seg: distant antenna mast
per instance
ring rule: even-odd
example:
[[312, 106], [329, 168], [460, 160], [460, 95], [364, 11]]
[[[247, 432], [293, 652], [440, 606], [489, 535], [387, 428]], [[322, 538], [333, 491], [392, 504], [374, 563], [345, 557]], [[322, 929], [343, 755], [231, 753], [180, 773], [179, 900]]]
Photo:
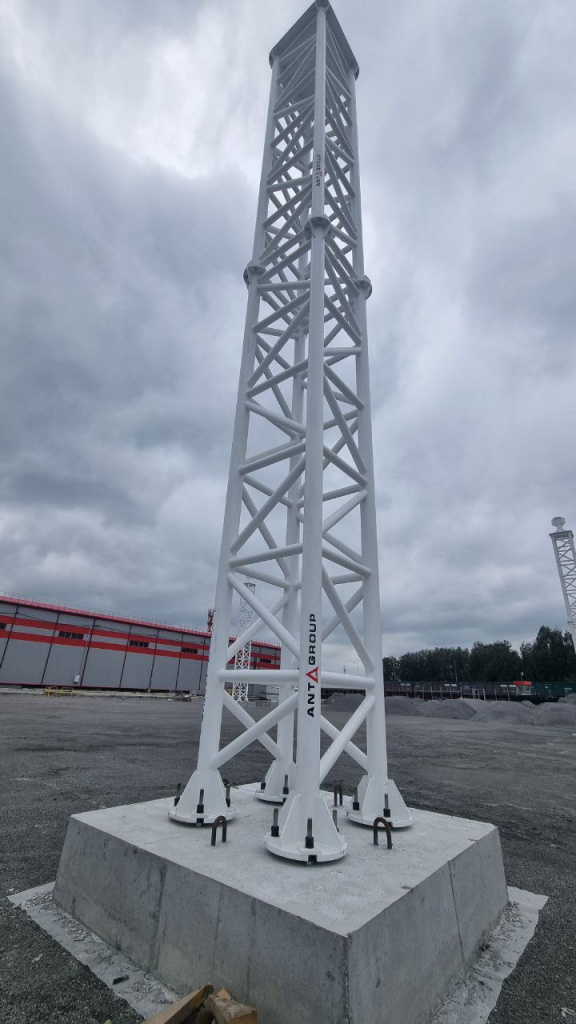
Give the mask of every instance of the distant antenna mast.
[[554, 517], [551, 524], [556, 528], [554, 533], [550, 534], [554, 549], [559, 576], [567, 614], [569, 628], [575, 649], [576, 649], [576, 552], [574, 542], [574, 535], [572, 531], [564, 529], [565, 521], [564, 517]]
[[[253, 609], [242, 595], [241, 599], [238, 620], [238, 636], [242, 636], [248, 631], [254, 620], [254, 613]], [[238, 651], [235, 656], [234, 665], [234, 670], [250, 670], [251, 664], [251, 637]], [[248, 701], [248, 683], [246, 679], [241, 677], [235, 677], [233, 682], [232, 697], [238, 701]], [[254, 595], [257, 584], [253, 582], [245, 582], [244, 587]]]

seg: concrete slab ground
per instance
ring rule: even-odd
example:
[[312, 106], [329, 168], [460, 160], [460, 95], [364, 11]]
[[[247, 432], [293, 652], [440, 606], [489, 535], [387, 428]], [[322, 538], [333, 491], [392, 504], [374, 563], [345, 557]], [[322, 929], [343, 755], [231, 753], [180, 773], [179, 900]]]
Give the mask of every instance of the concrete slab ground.
[[[40, 695], [0, 694], [0, 831], [0, 1024], [101, 1024], [109, 1018], [116, 1024], [138, 1024], [142, 1016], [70, 953], [7, 897], [55, 879], [71, 813], [171, 796], [193, 770], [201, 716], [201, 702], [180, 703], [154, 699], [48, 700]], [[576, 973], [574, 969], [574, 923], [576, 919], [576, 859], [574, 855], [574, 822], [576, 818], [576, 739], [567, 730], [514, 727], [473, 726], [466, 722], [389, 716], [389, 746], [391, 770], [410, 806], [496, 823], [499, 829], [508, 884], [549, 896], [531, 941], [503, 985], [488, 1024], [556, 1024], [576, 1013]], [[270, 757], [259, 744], [243, 752], [230, 766], [228, 777], [239, 783], [263, 777]], [[358, 767], [345, 756], [336, 765], [326, 783], [341, 782], [349, 795], [358, 784]], [[223, 743], [235, 739], [241, 728], [231, 717], [223, 725]], [[338, 728], [344, 716], [327, 714]]]
[[386, 1018], [387, 1024], [409, 1024], [429, 1020], [457, 981], [465, 976], [480, 946], [489, 939], [508, 902], [497, 830], [489, 824], [416, 810], [412, 829], [394, 833], [394, 849], [373, 845], [371, 832], [342, 820], [350, 852], [341, 862], [309, 868], [297, 863], [280, 862], [266, 852], [261, 839], [269, 827], [270, 808], [253, 798], [248, 786], [235, 792], [239, 819], [229, 825], [227, 845], [210, 846], [209, 831], [179, 826], [167, 818], [168, 800], [90, 812], [71, 817], [56, 884], [55, 899], [60, 906], [171, 988], [182, 992], [210, 980], [233, 990], [235, 997], [258, 1006], [265, 1024], [291, 1024], [295, 1018], [305, 1024], [361, 1024]]

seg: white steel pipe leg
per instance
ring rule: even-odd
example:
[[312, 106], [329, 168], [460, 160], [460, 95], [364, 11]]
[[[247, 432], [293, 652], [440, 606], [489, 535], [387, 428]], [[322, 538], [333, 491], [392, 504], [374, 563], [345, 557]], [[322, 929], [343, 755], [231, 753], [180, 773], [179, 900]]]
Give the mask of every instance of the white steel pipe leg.
[[302, 577], [300, 623], [300, 656], [298, 694], [298, 728], [295, 789], [291, 792], [281, 814], [279, 836], [269, 835], [265, 841], [269, 851], [284, 858], [314, 863], [338, 859], [346, 853], [346, 845], [319, 790], [320, 770], [322, 579], [322, 557], [324, 426], [324, 303], [325, 241], [329, 223], [324, 208], [326, 78], [326, 10], [322, 6], [317, 11], [316, 32], [313, 164], [315, 177], [309, 228], [311, 235], [310, 311], [308, 357], [307, 418], [305, 465]]

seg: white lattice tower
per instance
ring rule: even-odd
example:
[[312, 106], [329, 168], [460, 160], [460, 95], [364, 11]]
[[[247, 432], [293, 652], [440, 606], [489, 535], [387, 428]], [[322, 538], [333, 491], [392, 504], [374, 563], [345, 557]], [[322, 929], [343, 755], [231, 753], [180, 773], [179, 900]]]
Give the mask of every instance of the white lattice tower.
[[[217, 589], [216, 610], [197, 767], [172, 816], [188, 823], [212, 822], [219, 814], [231, 819], [219, 768], [257, 738], [274, 758], [259, 793], [262, 799], [283, 803], [278, 824], [264, 840], [269, 850], [284, 857], [311, 862], [341, 858], [347, 847], [319, 790], [322, 782], [344, 750], [357, 762], [364, 774], [348, 816], [365, 825], [384, 813], [396, 827], [410, 824], [411, 817], [387, 770], [366, 314], [371, 287], [363, 265], [355, 87], [358, 65], [328, 1], [317, 0], [271, 52], [272, 82], [252, 260], [245, 271], [248, 302]], [[257, 723], [224, 689], [237, 681], [279, 684], [279, 705]], [[228, 667], [238, 651], [262, 630], [281, 643], [281, 668], [273, 672]], [[321, 688], [358, 690], [364, 697], [341, 731], [322, 716]], [[329, 663], [331, 640], [349, 644], [362, 667], [357, 675], [334, 670]], [[255, 613], [254, 623], [230, 644], [232, 598], [242, 595]], [[224, 706], [245, 726], [244, 734], [220, 749], [221, 717]], [[366, 723], [366, 753], [352, 741], [362, 723]], [[331, 744], [321, 757], [320, 730], [328, 734]], [[246, 587], [246, 577], [259, 581], [259, 596]], [[294, 713], [297, 717], [297, 751], [294, 759]], [[275, 740], [268, 734], [277, 725]]]
[[[254, 619], [254, 610], [242, 594], [239, 608], [237, 631], [238, 635], [242, 635], [248, 631]], [[252, 642], [250, 638], [236, 653], [234, 663], [234, 670], [250, 670]], [[248, 681], [241, 676], [236, 676], [233, 683], [232, 698], [238, 701], [248, 701]], [[254, 594], [256, 587], [255, 583], [246, 581], [245, 588]]]
[[555, 554], [558, 571], [567, 614], [568, 624], [575, 649], [576, 649], [576, 552], [574, 542], [574, 535], [572, 531], [564, 529], [565, 519], [561, 517], [555, 517], [552, 521], [552, 525], [556, 527], [555, 532], [550, 534]]

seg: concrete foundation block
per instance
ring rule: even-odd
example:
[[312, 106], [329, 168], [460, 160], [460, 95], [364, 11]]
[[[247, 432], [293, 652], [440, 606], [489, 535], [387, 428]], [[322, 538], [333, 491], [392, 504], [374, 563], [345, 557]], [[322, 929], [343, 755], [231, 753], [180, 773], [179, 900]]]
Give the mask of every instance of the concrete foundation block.
[[231, 991], [236, 999], [258, 1007], [262, 1024], [378, 1024], [425, 1024], [442, 1003], [450, 987], [465, 974], [479, 948], [497, 924], [508, 901], [497, 830], [492, 825], [415, 810], [412, 829], [393, 833], [394, 849], [373, 845], [372, 832], [341, 818], [340, 825], [349, 847], [344, 859], [315, 867], [279, 859], [266, 852], [262, 840], [269, 826], [270, 808], [253, 798], [250, 786], [234, 793], [239, 817], [228, 828], [228, 843], [210, 847], [210, 830], [183, 826], [167, 819], [170, 801], [163, 800], [77, 815], [70, 820], [54, 894], [57, 903], [104, 939], [176, 991], [187, 991], [208, 982]]

